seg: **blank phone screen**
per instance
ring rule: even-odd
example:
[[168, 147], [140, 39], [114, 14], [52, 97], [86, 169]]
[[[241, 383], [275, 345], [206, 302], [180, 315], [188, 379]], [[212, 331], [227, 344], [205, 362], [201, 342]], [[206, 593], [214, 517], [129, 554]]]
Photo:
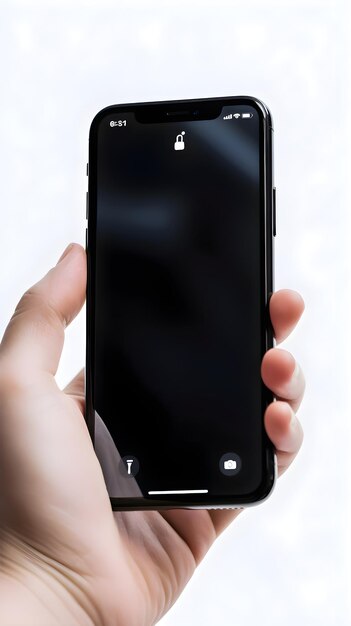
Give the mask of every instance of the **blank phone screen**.
[[107, 110], [96, 130], [95, 159], [96, 194], [90, 199], [89, 240], [92, 261], [90, 281], [91, 297], [90, 333], [95, 445], [111, 498], [130, 498], [153, 502], [183, 502], [230, 501], [231, 495], [244, 496], [258, 490], [263, 480], [265, 444], [263, 422], [265, 403], [260, 368], [265, 346], [264, 290], [263, 125], [260, 112], [254, 106], [233, 103], [222, 107], [219, 114], [210, 119], [141, 121], [134, 110]]

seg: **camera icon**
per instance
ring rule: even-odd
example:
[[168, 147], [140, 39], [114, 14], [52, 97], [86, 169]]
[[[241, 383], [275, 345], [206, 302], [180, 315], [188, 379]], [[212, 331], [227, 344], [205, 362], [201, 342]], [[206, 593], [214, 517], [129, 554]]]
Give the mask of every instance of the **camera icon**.
[[237, 462], [235, 460], [231, 459], [224, 461], [224, 469], [227, 470], [235, 470], [237, 466]]
[[226, 476], [234, 476], [240, 471], [241, 467], [241, 460], [240, 456], [236, 453], [232, 452], [227, 452], [220, 457], [219, 464], [219, 468], [222, 474]]

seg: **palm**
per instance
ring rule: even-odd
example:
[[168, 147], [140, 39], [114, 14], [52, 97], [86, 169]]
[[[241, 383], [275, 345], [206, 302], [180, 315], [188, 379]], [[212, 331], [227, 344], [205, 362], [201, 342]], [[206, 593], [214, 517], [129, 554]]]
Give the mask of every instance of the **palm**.
[[[102, 473], [82, 413], [84, 406], [83, 371], [71, 383], [65, 393], [57, 388], [54, 378], [49, 377], [35, 384], [17, 386], [8, 396], [7, 409], [1, 417], [2, 439], [12, 451], [11, 457], [4, 452], [0, 457], [0, 475], [7, 477], [2, 486], [2, 497], [8, 510], [12, 509], [15, 522], [11, 524], [11, 532], [21, 538], [26, 550], [29, 546], [34, 549], [36, 558], [48, 560], [68, 576], [76, 579], [77, 583], [88, 574], [92, 599], [95, 605], [110, 606], [111, 623], [148, 624], [155, 622], [173, 603], [192, 574], [198, 562], [215, 538], [214, 528], [209, 514], [205, 511], [130, 512], [112, 512]], [[6, 516], [0, 514], [0, 527], [7, 528]], [[16, 445], [19, 430], [24, 434], [21, 446]], [[25, 431], [26, 424], [31, 423], [30, 431]], [[26, 463], [26, 472], [18, 471]]]
[[[181, 529], [184, 525], [182, 518], [182, 512], [172, 511], [168, 519], [160, 513], [155, 511], [115, 512], [114, 516], [119, 533], [129, 558], [133, 558], [133, 566], [138, 572], [139, 576], [134, 575], [133, 583], [144, 591], [141, 602], [133, 604], [136, 613], [134, 617], [136, 625], [142, 623], [145, 616], [149, 616], [147, 623], [154, 623], [174, 602], [193, 573], [196, 567], [196, 562], [193, 552], [173, 525]], [[191, 512], [197, 520], [197, 524], [207, 532], [209, 516], [206, 511]], [[207, 541], [209, 547], [213, 538], [209, 531]], [[135, 589], [130, 596], [135, 597]], [[134, 622], [129, 612], [132, 624]]]
[[[113, 516], [117, 530], [117, 538], [111, 533], [110, 543], [106, 542], [106, 554], [100, 552], [101, 545], [90, 537], [91, 517], [87, 526], [88, 549], [94, 554], [93, 560], [97, 567], [96, 575], [99, 576], [100, 568], [107, 558], [112, 573], [117, 575], [109, 581], [108, 589], [119, 598], [119, 611], [121, 598], [118, 592], [118, 582], [122, 571], [125, 584], [129, 580], [124, 598], [128, 602], [130, 623], [141, 624], [146, 615], [149, 615], [148, 623], [155, 621], [172, 605], [193, 573], [198, 563], [210, 547], [222, 525], [238, 514], [238, 511], [216, 511], [211, 514], [204, 510], [193, 511], [187, 510], [116, 512], [112, 513], [107, 493], [104, 488], [107, 506], [104, 513], [107, 518]], [[84, 392], [83, 371], [68, 386], [65, 397], [74, 403], [74, 409], [84, 413]], [[75, 522], [82, 533], [82, 519], [77, 515]], [[130, 603], [129, 599], [139, 597], [139, 602]], [[134, 619], [130, 615], [131, 606], [135, 612]], [[96, 503], [92, 502], [92, 508], [96, 511]], [[92, 453], [92, 463], [97, 461]], [[67, 527], [67, 532], [71, 535], [71, 529]], [[68, 489], [65, 483], [65, 494]], [[77, 441], [73, 447], [77, 449]]]

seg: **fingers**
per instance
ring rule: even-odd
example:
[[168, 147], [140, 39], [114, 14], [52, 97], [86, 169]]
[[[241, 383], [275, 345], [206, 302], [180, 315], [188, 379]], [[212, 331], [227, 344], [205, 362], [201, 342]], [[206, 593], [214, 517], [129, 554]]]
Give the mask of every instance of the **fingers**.
[[287, 400], [294, 411], [297, 411], [303, 397], [305, 386], [305, 379], [302, 371], [292, 355], [288, 351], [277, 348], [272, 348], [266, 352], [262, 360], [261, 369], [261, 373], [263, 381], [267, 387], [273, 391], [274, 395], [281, 399]]
[[[290, 465], [297, 453], [302, 443], [303, 437], [303, 431], [300, 423], [295, 414], [301, 403], [305, 388], [305, 379], [303, 373], [295, 359], [288, 351], [276, 348], [272, 348], [265, 354], [262, 361], [261, 370], [262, 379], [267, 387], [272, 390], [274, 394], [278, 399], [267, 407], [264, 419], [267, 433], [276, 448], [279, 476]], [[296, 292], [285, 289], [274, 293], [270, 300], [270, 315], [276, 339], [278, 343], [282, 341], [291, 333], [302, 314], [304, 309], [304, 302], [301, 296]]]
[[6, 353], [6, 370], [10, 369], [19, 370], [29, 378], [34, 377], [39, 370], [48, 372], [54, 375], [56, 373], [64, 341], [64, 329], [75, 317], [84, 303], [86, 284], [86, 255], [83, 247], [73, 242], [65, 251], [55, 266], [38, 282], [24, 293], [5, 331], [0, 348], [0, 363]]
[[304, 302], [300, 294], [292, 290], [286, 289], [275, 292], [271, 297], [269, 303], [270, 316], [274, 331], [275, 336], [277, 343], [282, 342], [293, 330], [300, 318], [304, 310]]
[[265, 411], [264, 421], [266, 430], [269, 437], [273, 443], [276, 449], [278, 465], [278, 474], [281, 475], [292, 462], [301, 446], [303, 439], [303, 430], [301, 425], [289, 403], [282, 401], [277, 401], [270, 404]]

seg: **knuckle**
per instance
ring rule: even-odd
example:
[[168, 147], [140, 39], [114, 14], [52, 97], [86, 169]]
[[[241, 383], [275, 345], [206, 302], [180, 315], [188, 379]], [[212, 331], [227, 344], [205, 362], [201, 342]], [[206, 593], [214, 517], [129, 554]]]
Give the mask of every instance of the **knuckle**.
[[28, 289], [24, 292], [17, 305], [14, 314], [19, 314], [33, 307], [33, 305], [41, 300], [42, 296], [38, 292], [35, 286]]
[[50, 300], [47, 296], [44, 297], [34, 286], [25, 291], [17, 305], [14, 313], [12, 319], [15, 319], [24, 314], [26, 314], [33, 328], [41, 333], [50, 332], [51, 328], [56, 330], [66, 324], [66, 323], [63, 317], [56, 309]]

